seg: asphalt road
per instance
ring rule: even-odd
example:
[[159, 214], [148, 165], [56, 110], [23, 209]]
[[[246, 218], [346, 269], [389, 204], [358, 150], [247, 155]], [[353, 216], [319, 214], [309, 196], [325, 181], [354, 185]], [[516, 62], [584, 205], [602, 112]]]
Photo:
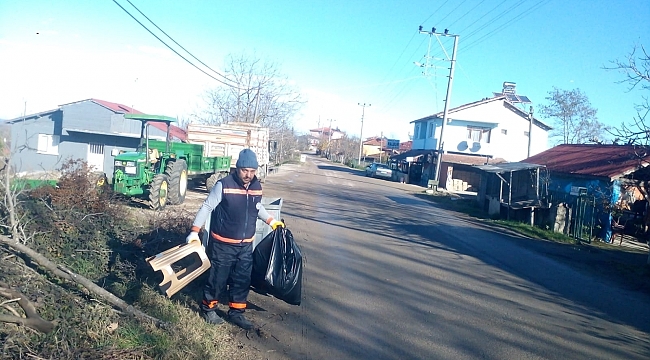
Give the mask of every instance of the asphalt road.
[[421, 188], [365, 177], [359, 172], [310, 156], [306, 164], [284, 167], [279, 174], [269, 177], [264, 188], [265, 196], [283, 197], [282, 215], [302, 249], [304, 258], [303, 301], [301, 306], [290, 306], [276, 299], [251, 293], [248, 313], [261, 331], [242, 334], [242, 340], [259, 351], [260, 358], [279, 359], [650, 359], [650, 298], [645, 294], [627, 291], [571, 268], [518, 245], [515, 237], [485, 226], [462, 215], [441, 209], [411, 194]]

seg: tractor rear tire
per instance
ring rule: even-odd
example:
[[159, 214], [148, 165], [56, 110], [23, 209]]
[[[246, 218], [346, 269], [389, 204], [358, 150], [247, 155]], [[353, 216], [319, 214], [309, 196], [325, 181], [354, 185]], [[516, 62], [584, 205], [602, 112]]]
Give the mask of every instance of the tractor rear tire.
[[168, 198], [169, 204], [174, 205], [182, 204], [185, 199], [187, 191], [188, 183], [187, 164], [185, 160], [181, 159], [168, 163], [165, 172], [165, 173], [169, 178], [169, 187]]
[[167, 204], [168, 200], [169, 178], [166, 174], [159, 174], [154, 177], [149, 190], [149, 195], [150, 205], [153, 210], [162, 210]]
[[219, 180], [225, 177], [226, 176], [222, 173], [215, 173], [211, 175], [206, 179], [206, 188], [209, 193], [213, 187], [214, 187]]

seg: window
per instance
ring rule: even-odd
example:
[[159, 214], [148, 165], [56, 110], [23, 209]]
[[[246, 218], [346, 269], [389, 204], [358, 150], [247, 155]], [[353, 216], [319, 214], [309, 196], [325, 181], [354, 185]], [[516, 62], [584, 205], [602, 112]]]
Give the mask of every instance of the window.
[[104, 145], [102, 144], [90, 143], [89, 146], [89, 152], [92, 154], [104, 155]]
[[57, 135], [39, 134], [38, 137], [37, 153], [46, 154], [58, 155], [59, 136]]
[[420, 127], [421, 124], [420, 123], [416, 123], [415, 125], [414, 132], [414, 137], [415, 139], [419, 139]]
[[420, 132], [419, 137], [420, 139], [424, 139], [426, 138], [427, 124], [428, 123], [422, 123], [420, 128]]
[[467, 129], [468, 130], [467, 135], [468, 140], [475, 142], [490, 143], [491, 128], [473, 127], [468, 126]]
[[501, 133], [505, 135], [507, 135], [507, 129], [501, 129]]
[[428, 123], [428, 132], [427, 137], [432, 138], [433, 138], [433, 134], [434, 128], [435, 128], [433, 123]]

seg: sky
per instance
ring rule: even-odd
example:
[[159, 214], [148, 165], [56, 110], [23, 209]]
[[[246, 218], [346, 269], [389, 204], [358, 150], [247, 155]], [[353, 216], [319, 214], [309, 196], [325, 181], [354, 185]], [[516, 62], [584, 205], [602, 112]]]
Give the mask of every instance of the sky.
[[0, 0], [0, 120], [54, 109], [63, 104], [93, 98], [125, 104], [146, 113], [188, 118], [205, 107], [205, 93], [222, 85], [189, 64], [144, 29], [115, 3], [120, 4], [162, 39], [204, 71], [210, 72], [157, 30], [131, 5], [129, 1], [177, 42], [212, 69], [223, 71], [228, 56], [246, 56], [274, 63], [305, 102], [292, 121], [295, 130], [301, 133], [320, 126], [337, 127], [353, 136], [380, 136], [406, 141], [413, 130], [412, 121], [444, 110], [454, 37], [437, 37], [418, 31], [420, 24], [425, 31], [446, 29], [459, 40], [449, 103], [452, 107], [494, 96], [506, 81], [516, 83], [517, 93], [529, 97], [535, 110], [549, 102], [545, 99], [554, 87], [564, 90], [580, 89], [598, 112], [598, 119], [609, 127], [632, 121], [645, 92], [617, 82], [626, 78], [622, 72], [602, 69], [615, 60], [624, 60], [634, 47], [643, 45], [650, 51], [650, 0], [459, 0], [445, 1], [361, 0], [247, 1], [95, 0]]

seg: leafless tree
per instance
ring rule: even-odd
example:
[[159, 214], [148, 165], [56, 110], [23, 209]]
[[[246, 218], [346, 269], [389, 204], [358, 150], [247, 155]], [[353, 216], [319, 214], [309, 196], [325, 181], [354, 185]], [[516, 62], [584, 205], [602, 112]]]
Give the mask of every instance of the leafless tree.
[[560, 138], [559, 143], [564, 144], [581, 144], [596, 141], [601, 138], [607, 129], [607, 127], [597, 119], [597, 110], [592, 107], [586, 95], [578, 89], [570, 90], [562, 90], [554, 87], [548, 94], [546, 98], [549, 104], [540, 106], [540, 111], [543, 116], [554, 121], [555, 129], [551, 134], [551, 137]]
[[[635, 45], [627, 56], [622, 60], [617, 60], [611, 61], [611, 67], [604, 67], [605, 70], [616, 70], [622, 72], [626, 77], [618, 82], [628, 84], [628, 92], [635, 89], [650, 90], [650, 56], [643, 45]], [[610, 132], [614, 137], [614, 143], [623, 143], [639, 145], [650, 145], [650, 127], [646, 122], [650, 108], [650, 103], [647, 96], [643, 96], [642, 103], [634, 105], [637, 115], [629, 123], [623, 122], [620, 127], [611, 129]]]
[[202, 123], [218, 125], [222, 123], [237, 122], [257, 123], [272, 128], [289, 128], [292, 119], [297, 113], [303, 103], [299, 92], [291, 86], [288, 78], [280, 72], [279, 68], [276, 64], [244, 55], [235, 56], [231, 55], [227, 60], [225, 74], [234, 86], [223, 86], [207, 91], [205, 95], [205, 110], [194, 118]]

